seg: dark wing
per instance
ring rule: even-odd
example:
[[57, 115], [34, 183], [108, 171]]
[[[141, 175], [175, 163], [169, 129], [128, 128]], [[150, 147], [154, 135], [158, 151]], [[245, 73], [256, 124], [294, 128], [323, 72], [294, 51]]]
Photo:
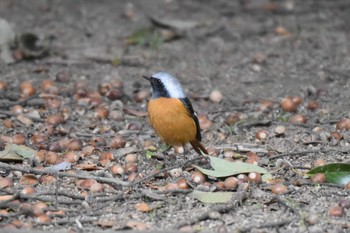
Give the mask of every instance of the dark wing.
[[194, 111], [191, 103], [189, 99], [187, 98], [180, 98], [181, 101], [184, 105], [190, 114], [194, 121], [196, 125], [197, 130], [196, 135], [196, 139], [199, 141], [201, 141], [201, 138], [200, 127], [198, 119]]

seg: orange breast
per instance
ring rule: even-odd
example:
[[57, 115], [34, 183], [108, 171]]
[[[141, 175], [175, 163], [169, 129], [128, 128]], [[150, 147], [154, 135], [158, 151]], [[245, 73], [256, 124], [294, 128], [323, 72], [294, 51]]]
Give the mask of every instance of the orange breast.
[[191, 141], [195, 140], [196, 134], [196, 125], [194, 121], [189, 113], [186, 108], [180, 100], [175, 98], [157, 98], [149, 101], [148, 108], [148, 113], [150, 122], [152, 126], [155, 130], [158, 135], [168, 144], [174, 146], [178, 146], [183, 145]]

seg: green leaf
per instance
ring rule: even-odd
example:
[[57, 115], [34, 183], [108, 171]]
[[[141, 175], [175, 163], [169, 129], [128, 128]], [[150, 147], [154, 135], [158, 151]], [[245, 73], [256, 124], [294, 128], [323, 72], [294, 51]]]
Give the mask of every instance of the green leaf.
[[327, 164], [323, 166], [319, 166], [309, 171], [307, 174], [311, 176], [317, 173], [323, 173], [326, 177], [326, 182], [331, 183], [342, 185], [344, 185], [350, 182], [350, 164], [348, 163], [330, 163], [332, 164]]
[[8, 143], [5, 147], [5, 150], [1, 151], [0, 152], [0, 161], [8, 161], [15, 160], [20, 161], [26, 158], [30, 158], [29, 159], [33, 158], [35, 154], [37, 151], [33, 149], [23, 145], [19, 145], [13, 144]]
[[233, 192], [205, 192], [194, 190], [192, 193], [193, 197], [204, 203], [225, 203], [230, 202], [233, 194]]
[[147, 159], [151, 159], [151, 157], [155, 155], [152, 151], [148, 150], [146, 150], [146, 157]]
[[203, 173], [209, 176], [216, 177], [226, 177], [234, 175], [243, 173], [256, 172], [262, 174], [267, 174], [268, 172], [267, 170], [257, 165], [240, 162], [230, 162], [226, 160], [211, 156], [207, 156], [210, 158], [210, 163], [214, 170], [205, 169], [198, 166], [193, 166]]
[[132, 45], [139, 45], [148, 47], [153, 48], [157, 48], [163, 41], [162, 35], [153, 27], [146, 27], [140, 29], [133, 33], [129, 36], [126, 39], [127, 44]]

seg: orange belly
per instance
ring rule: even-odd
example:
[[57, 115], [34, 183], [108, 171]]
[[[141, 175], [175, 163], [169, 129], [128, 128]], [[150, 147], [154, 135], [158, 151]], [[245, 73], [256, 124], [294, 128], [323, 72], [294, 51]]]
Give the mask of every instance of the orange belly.
[[159, 98], [155, 99], [150, 99], [148, 106], [148, 114], [150, 122], [152, 126], [155, 130], [158, 135], [168, 144], [174, 146], [181, 146], [191, 141], [195, 140], [197, 130], [196, 125], [194, 121], [189, 113], [186, 108], [180, 100], [175, 98]]

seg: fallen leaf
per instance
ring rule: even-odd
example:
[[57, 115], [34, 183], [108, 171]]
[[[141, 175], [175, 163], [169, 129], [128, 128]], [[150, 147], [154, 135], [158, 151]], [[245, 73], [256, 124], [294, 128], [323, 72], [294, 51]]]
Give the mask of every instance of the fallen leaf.
[[0, 177], [0, 189], [3, 189], [9, 187], [13, 187], [14, 185], [13, 179], [12, 178], [4, 177]]
[[128, 227], [134, 229], [132, 230], [144, 231], [149, 229], [150, 227], [149, 225], [143, 222], [135, 221], [129, 221], [126, 223], [126, 227], [127, 225]]
[[57, 216], [64, 217], [65, 215], [65, 211], [63, 210], [57, 210], [55, 211], [48, 211], [45, 213], [49, 216]]
[[289, 36], [290, 34], [290, 32], [288, 30], [281, 26], [279, 26], [275, 28], [274, 31], [277, 35], [282, 36]]
[[126, 38], [125, 42], [129, 45], [137, 45], [144, 46], [152, 48], [156, 48], [157, 47], [164, 41], [160, 32], [155, 29], [157, 28], [151, 27], [146, 27], [140, 29], [136, 31]]
[[17, 118], [18, 121], [22, 123], [26, 126], [29, 126], [33, 124], [33, 121], [30, 119], [22, 115], [18, 115]]
[[99, 167], [95, 164], [76, 164], [74, 167], [74, 168], [82, 170], [90, 171], [95, 170], [100, 170], [104, 168]]
[[210, 163], [212, 167], [214, 170], [205, 169], [198, 166], [193, 166], [203, 173], [209, 176], [216, 177], [226, 177], [238, 174], [245, 173], [256, 172], [262, 174], [267, 174], [268, 172], [267, 170], [257, 165], [240, 162], [229, 162], [226, 160], [211, 156], [207, 156], [210, 158]]
[[331, 183], [342, 185], [344, 185], [350, 182], [350, 164], [348, 163], [330, 163], [332, 164], [327, 164], [323, 166], [319, 166], [311, 170], [306, 174], [311, 175], [313, 175], [317, 173], [321, 173], [325, 175], [326, 177], [326, 182]]
[[163, 28], [167, 28], [172, 29], [176, 31], [181, 32], [191, 30], [196, 27], [200, 25], [200, 22], [194, 21], [185, 20], [177, 19], [171, 19], [159, 18], [152, 16], [151, 15], [150, 19], [153, 24], [158, 27]]
[[142, 117], [144, 117], [148, 115], [148, 113], [144, 111], [139, 111], [127, 108], [126, 107], [123, 111], [128, 114], [131, 115]]
[[22, 175], [19, 181], [19, 185], [20, 184], [23, 186], [33, 186], [37, 184], [38, 183], [38, 179], [35, 175], [31, 174], [24, 174], [26, 175]]
[[71, 165], [72, 165], [70, 162], [64, 161], [60, 163], [53, 166], [47, 168], [48, 170], [50, 169], [54, 171], [59, 171], [71, 169]]
[[212, 203], [210, 204], [217, 203], [225, 203], [230, 202], [232, 198], [233, 192], [204, 192], [196, 190], [195, 189], [192, 193], [192, 196], [198, 200], [204, 203]]
[[135, 206], [136, 209], [141, 212], [148, 212], [152, 210], [150, 206], [146, 203], [144, 202], [140, 202], [142, 203], [137, 203]]
[[11, 200], [13, 197], [13, 195], [1, 195], [0, 198], [0, 202], [7, 201]]
[[17, 161], [21, 161], [26, 158], [31, 159], [34, 157], [37, 152], [37, 151], [33, 149], [23, 145], [19, 145], [8, 143], [3, 151], [0, 151], [0, 161], [13, 161], [13, 160]]
[[103, 228], [110, 228], [114, 226], [115, 222], [114, 220], [104, 219], [99, 219], [99, 222], [98, 220], [97, 225]]

